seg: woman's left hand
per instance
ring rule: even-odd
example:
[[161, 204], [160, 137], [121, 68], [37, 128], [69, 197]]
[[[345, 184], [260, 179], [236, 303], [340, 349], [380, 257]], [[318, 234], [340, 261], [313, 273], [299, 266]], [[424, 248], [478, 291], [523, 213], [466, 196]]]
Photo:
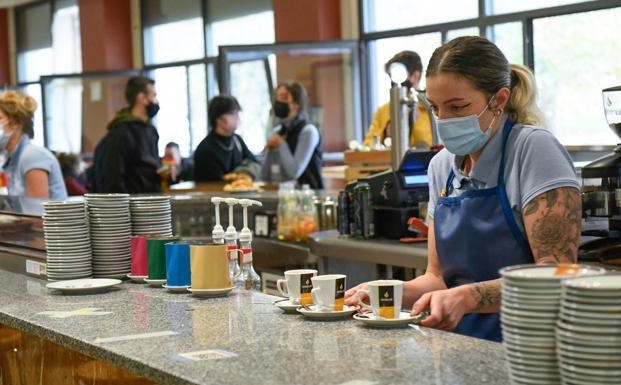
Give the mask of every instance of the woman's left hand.
[[284, 141], [284, 137], [282, 135], [276, 134], [269, 138], [269, 139], [266, 146], [270, 149], [274, 149], [277, 148], [280, 144], [280, 143]]
[[474, 310], [475, 306], [473, 304], [474, 298], [469, 292], [467, 285], [462, 286], [449, 289], [432, 291], [421, 296], [414, 304], [412, 308], [411, 315], [417, 315], [426, 309], [431, 314], [419, 323], [422, 326], [445, 330], [454, 330], [465, 314]]

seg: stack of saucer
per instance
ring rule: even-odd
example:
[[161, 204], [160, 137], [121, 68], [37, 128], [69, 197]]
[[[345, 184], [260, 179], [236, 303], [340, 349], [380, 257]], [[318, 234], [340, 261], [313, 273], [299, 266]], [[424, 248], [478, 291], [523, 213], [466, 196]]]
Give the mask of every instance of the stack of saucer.
[[132, 232], [134, 236], [165, 237], [172, 236], [172, 227], [171, 204], [169, 196], [140, 196], [130, 198], [130, 203], [132, 222]]
[[501, 320], [505, 354], [508, 362], [510, 375], [514, 383], [543, 384], [559, 384], [561, 379], [556, 354], [555, 330], [561, 298], [561, 279], [571, 276], [583, 276], [603, 274], [605, 270], [584, 265], [520, 265], [501, 269], [502, 289]]
[[51, 280], [63, 280], [90, 277], [92, 273], [91, 261], [92, 257], [87, 217], [86, 216], [85, 205], [83, 201], [48, 201], [43, 204], [44, 211], [43, 220], [43, 225], [47, 256], [47, 277]]
[[563, 283], [560, 319], [557, 324], [556, 334], [558, 359], [562, 378], [565, 383], [578, 384], [620, 384], [619, 379], [621, 375], [621, 274], [611, 274], [602, 276], [579, 278], [567, 280]]
[[88, 208], [93, 259], [93, 272], [95, 277], [108, 278], [123, 278], [130, 272], [131, 262], [131, 225], [129, 205], [129, 194], [85, 194]]

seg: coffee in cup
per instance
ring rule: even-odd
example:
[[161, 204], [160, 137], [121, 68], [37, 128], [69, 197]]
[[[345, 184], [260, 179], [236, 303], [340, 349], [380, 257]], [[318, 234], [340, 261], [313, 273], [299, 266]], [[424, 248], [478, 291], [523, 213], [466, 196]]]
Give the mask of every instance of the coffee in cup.
[[[398, 318], [402, 307], [403, 281], [397, 280], [377, 280], [368, 282], [368, 289], [361, 289], [356, 292], [356, 298], [358, 302], [363, 308], [371, 310], [376, 317], [391, 319]], [[371, 303], [365, 303], [362, 299], [362, 294], [367, 294]]]
[[342, 274], [332, 274], [328, 275], [323, 275], [312, 277], [311, 280], [313, 287], [311, 291], [313, 303], [317, 306], [318, 310], [323, 311], [342, 311], [344, 306], [344, 297], [346, 285], [346, 276]]
[[313, 286], [311, 278], [317, 276], [317, 270], [309, 269], [299, 269], [295, 270], [291, 270], [285, 271], [285, 279], [278, 279], [277, 283], [277, 287], [280, 293], [284, 296], [290, 298], [291, 303], [305, 305], [309, 305], [313, 303], [311, 292]]

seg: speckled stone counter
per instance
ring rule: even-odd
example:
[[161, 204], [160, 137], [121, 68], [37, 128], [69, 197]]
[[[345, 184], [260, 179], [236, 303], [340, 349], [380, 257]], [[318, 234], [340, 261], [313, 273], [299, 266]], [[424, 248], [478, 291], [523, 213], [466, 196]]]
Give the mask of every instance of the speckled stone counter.
[[[230, 294], [228, 298], [210, 299], [196, 299], [184, 294], [170, 294], [163, 290], [126, 282], [117, 289], [98, 294], [66, 296], [47, 291], [44, 281], [0, 270], [0, 323], [57, 343], [71, 349], [114, 364], [162, 384], [462, 384], [504, 384], [509, 382], [501, 345], [445, 332], [422, 328], [370, 329], [353, 320], [325, 322], [309, 321], [298, 315], [286, 315], [271, 304], [276, 297], [255, 293]], [[193, 360], [192, 352], [202, 352]]]

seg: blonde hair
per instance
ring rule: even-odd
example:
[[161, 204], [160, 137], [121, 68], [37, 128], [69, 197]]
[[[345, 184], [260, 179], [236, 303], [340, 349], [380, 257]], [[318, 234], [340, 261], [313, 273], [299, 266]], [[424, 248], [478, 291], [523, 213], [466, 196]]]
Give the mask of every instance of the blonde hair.
[[0, 94], [0, 110], [6, 115], [10, 122], [21, 126], [24, 133], [28, 134], [31, 139], [34, 135], [33, 122], [34, 111], [36, 110], [37, 106], [35, 99], [28, 95], [18, 91], [6, 91]]
[[511, 78], [511, 94], [507, 109], [508, 116], [515, 122], [525, 125], [544, 125], [545, 119], [543, 114], [537, 104], [537, 99], [538, 95], [536, 83], [533, 74], [527, 67], [517, 64], [510, 64]]
[[503, 53], [495, 44], [484, 38], [476, 36], [465, 36], [453, 39], [435, 50], [429, 62], [426, 76], [430, 77], [443, 72], [453, 73], [471, 81], [475, 88], [485, 93], [489, 98], [504, 87], [509, 88], [511, 92], [510, 99], [506, 109], [509, 116], [515, 123], [526, 125], [544, 125], [544, 118], [536, 103], [537, 95], [537, 88], [533, 75], [529, 69], [521, 65], [509, 64]]

